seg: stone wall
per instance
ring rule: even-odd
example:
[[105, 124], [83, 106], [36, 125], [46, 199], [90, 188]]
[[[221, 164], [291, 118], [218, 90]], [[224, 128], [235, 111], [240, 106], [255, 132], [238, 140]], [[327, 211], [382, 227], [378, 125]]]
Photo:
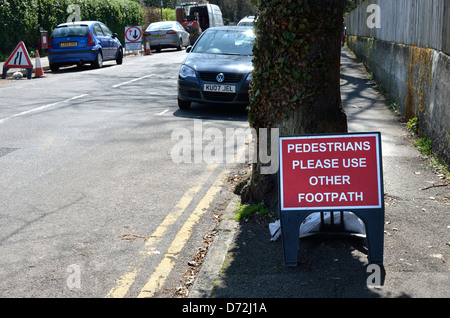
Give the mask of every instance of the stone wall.
[[450, 56], [438, 50], [393, 42], [384, 41], [371, 37], [348, 35], [347, 45], [365, 65], [376, 81], [381, 84], [388, 93], [397, 103], [401, 114], [408, 120], [415, 117], [419, 119], [420, 136], [429, 138], [432, 142], [433, 151], [440, 160], [450, 165]]

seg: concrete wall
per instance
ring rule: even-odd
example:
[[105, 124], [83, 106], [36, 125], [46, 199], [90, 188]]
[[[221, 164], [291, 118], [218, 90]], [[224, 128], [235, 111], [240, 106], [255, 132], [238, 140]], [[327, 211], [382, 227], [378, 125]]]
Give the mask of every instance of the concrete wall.
[[[419, 119], [420, 133], [422, 137], [427, 136], [432, 142], [433, 151], [441, 161], [447, 163], [450, 167], [450, 56], [442, 51], [431, 47], [422, 47], [405, 43], [384, 40], [364, 35], [354, 34], [355, 27], [348, 26], [347, 30], [353, 30], [348, 32], [348, 46], [365, 65], [367, 69], [397, 103], [401, 114], [408, 120], [415, 117]], [[371, 2], [383, 4], [383, 0], [365, 1], [365, 8]], [[360, 12], [358, 22], [364, 17], [370, 16], [368, 12], [363, 16]], [[443, 24], [444, 29], [448, 28], [448, 21]], [[448, 43], [445, 37], [442, 48]], [[450, 1], [446, 1], [442, 5], [447, 5]], [[389, 24], [389, 21], [384, 21], [383, 24]], [[440, 5], [440, 1], [433, 1]]]

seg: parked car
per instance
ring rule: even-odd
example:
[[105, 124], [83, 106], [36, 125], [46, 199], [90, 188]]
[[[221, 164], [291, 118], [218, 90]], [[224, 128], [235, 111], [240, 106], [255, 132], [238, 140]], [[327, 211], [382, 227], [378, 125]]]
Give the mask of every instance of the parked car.
[[80, 66], [86, 63], [90, 63], [97, 68], [103, 67], [103, 61], [110, 60], [116, 60], [116, 64], [122, 64], [123, 56], [123, 48], [117, 34], [112, 32], [104, 23], [97, 21], [79, 21], [77, 22], [63, 23], [58, 25], [53, 31], [49, 43], [48, 57], [51, 70], [56, 72], [62, 65], [72, 65], [76, 64]]
[[255, 37], [253, 28], [247, 27], [227, 26], [229, 27], [220, 27], [210, 28], [203, 32], [193, 47], [187, 47], [188, 55], [183, 62], [179, 72], [178, 83], [178, 105], [180, 109], [189, 109], [192, 102], [207, 103], [248, 104], [249, 100], [248, 92], [253, 68], [252, 61], [253, 55], [252, 51]]
[[165, 21], [163, 22], [154, 22], [149, 25], [144, 33], [144, 44], [148, 38], [148, 40], [151, 48], [159, 52], [163, 48], [177, 48], [177, 50], [182, 50], [183, 47], [187, 47], [189, 44], [189, 34], [178, 21]]
[[253, 26], [255, 19], [255, 17], [253, 16], [246, 16], [238, 22], [237, 26]]

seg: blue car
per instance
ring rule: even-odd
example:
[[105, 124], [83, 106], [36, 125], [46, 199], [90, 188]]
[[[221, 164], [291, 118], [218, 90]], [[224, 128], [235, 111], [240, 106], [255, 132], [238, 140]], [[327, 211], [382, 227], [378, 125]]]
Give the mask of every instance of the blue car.
[[58, 25], [52, 32], [48, 54], [49, 63], [52, 71], [57, 71], [61, 65], [76, 65], [81, 66], [88, 62], [96, 68], [101, 68], [105, 60], [116, 60], [116, 64], [122, 64], [123, 58], [123, 48], [121, 43], [118, 39], [117, 34], [112, 32], [106, 25], [98, 21], [80, 21], [76, 22], [64, 23]]

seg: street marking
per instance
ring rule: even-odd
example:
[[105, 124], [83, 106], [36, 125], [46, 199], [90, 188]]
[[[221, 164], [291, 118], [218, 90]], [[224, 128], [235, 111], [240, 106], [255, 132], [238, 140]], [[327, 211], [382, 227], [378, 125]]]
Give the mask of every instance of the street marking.
[[164, 257], [152, 275], [142, 289], [137, 298], [145, 298], [152, 297], [157, 290], [162, 286], [172, 270], [175, 264], [175, 261], [178, 257], [181, 251], [191, 236], [193, 228], [199, 221], [202, 215], [206, 213], [214, 198], [221, 189], [224, 179], [228, 171], [223, 171], [218, 177], [212, 186], [207, 192], [188, 219], [179, 231], [176, 236]]
[[159, 113], [157, 113], [155, 114], [159, 116], [163, 115], [169, 111], [169, 109], [167, 109]]
[[[179, 201], [175, 207], [174, 211], [166, 216], [166, 217], [146, 242], [143, 249], [140, 253], [142, 258], [141, 261], [154, 254], [156, 248], [155, 245], [160, 242], [170, 226], [174, 224], [183, 213], [192, 201], [194, 197], [201, 189], [206, 181], [216, 168], [216, 164], [206, 167], [206, 173], [202, 176], [202, 180], [197, 184], [188, 190]], [[135, 264], [130, 264], [127, 271], [116, 283], [116, 287], [112, 288], [106, 297], [109, 298], [123, 298], [126, 294], [134, 282], [140, 270]]]
[[[201, 181], [186, 192], [176, 205], [174, 211], [167, 216], [145, 243], [144, 247], [139, 253], [141, 258], [128, 266], [127, 272], [118, 279], [115, 285], [106, 296], [108, 298], [121, 298], [125, 297], [144, 265], [143, 260], [156, 254], [156, 244], [161, 242], [168, 230], [185, 211], [192, 201], [195, 196], [202, 188], [211, 175], [217, 168], [218, 164], [212, 164], [207, 167]], [[159, 287], [163, 285], [173, 268], [180, 252], [190, 237], [194, 226], [198, 223], [202, 215], [206, 213], [214, 198], [221, 189], [225, 176], [229, 173], [228, 169], [221, 173], [195, 208], [187, 220], [176, 235], [164, 257], [142, 289], [138, 297], [142, 298], [147, 297], [152, 297]], [[235, 159], [242, 155], [246, 145], [242, 145], [235, 155]], [[248, 142], [249, 136], [245, 141]]]
[[84, 97], [90, 95], [88, 94], [83, 94], [81, 95], [75, 96], [71, 98], [61, 101], [45, 105], [26, 111], [20, 113], [1, 119], [0, 120], [0, 124], [4, 123], [5, 122], [10, 119], [28, 114], [46, 109], [59, 104], [68, 102]]
[[115, 88], [132, 83], [136, 81], [138, 81], [149, 77], [154, 76], [154, 74], [151, 74], [137, 78], [124, 82], [117, 84], [112, 86], [112, 88]]

